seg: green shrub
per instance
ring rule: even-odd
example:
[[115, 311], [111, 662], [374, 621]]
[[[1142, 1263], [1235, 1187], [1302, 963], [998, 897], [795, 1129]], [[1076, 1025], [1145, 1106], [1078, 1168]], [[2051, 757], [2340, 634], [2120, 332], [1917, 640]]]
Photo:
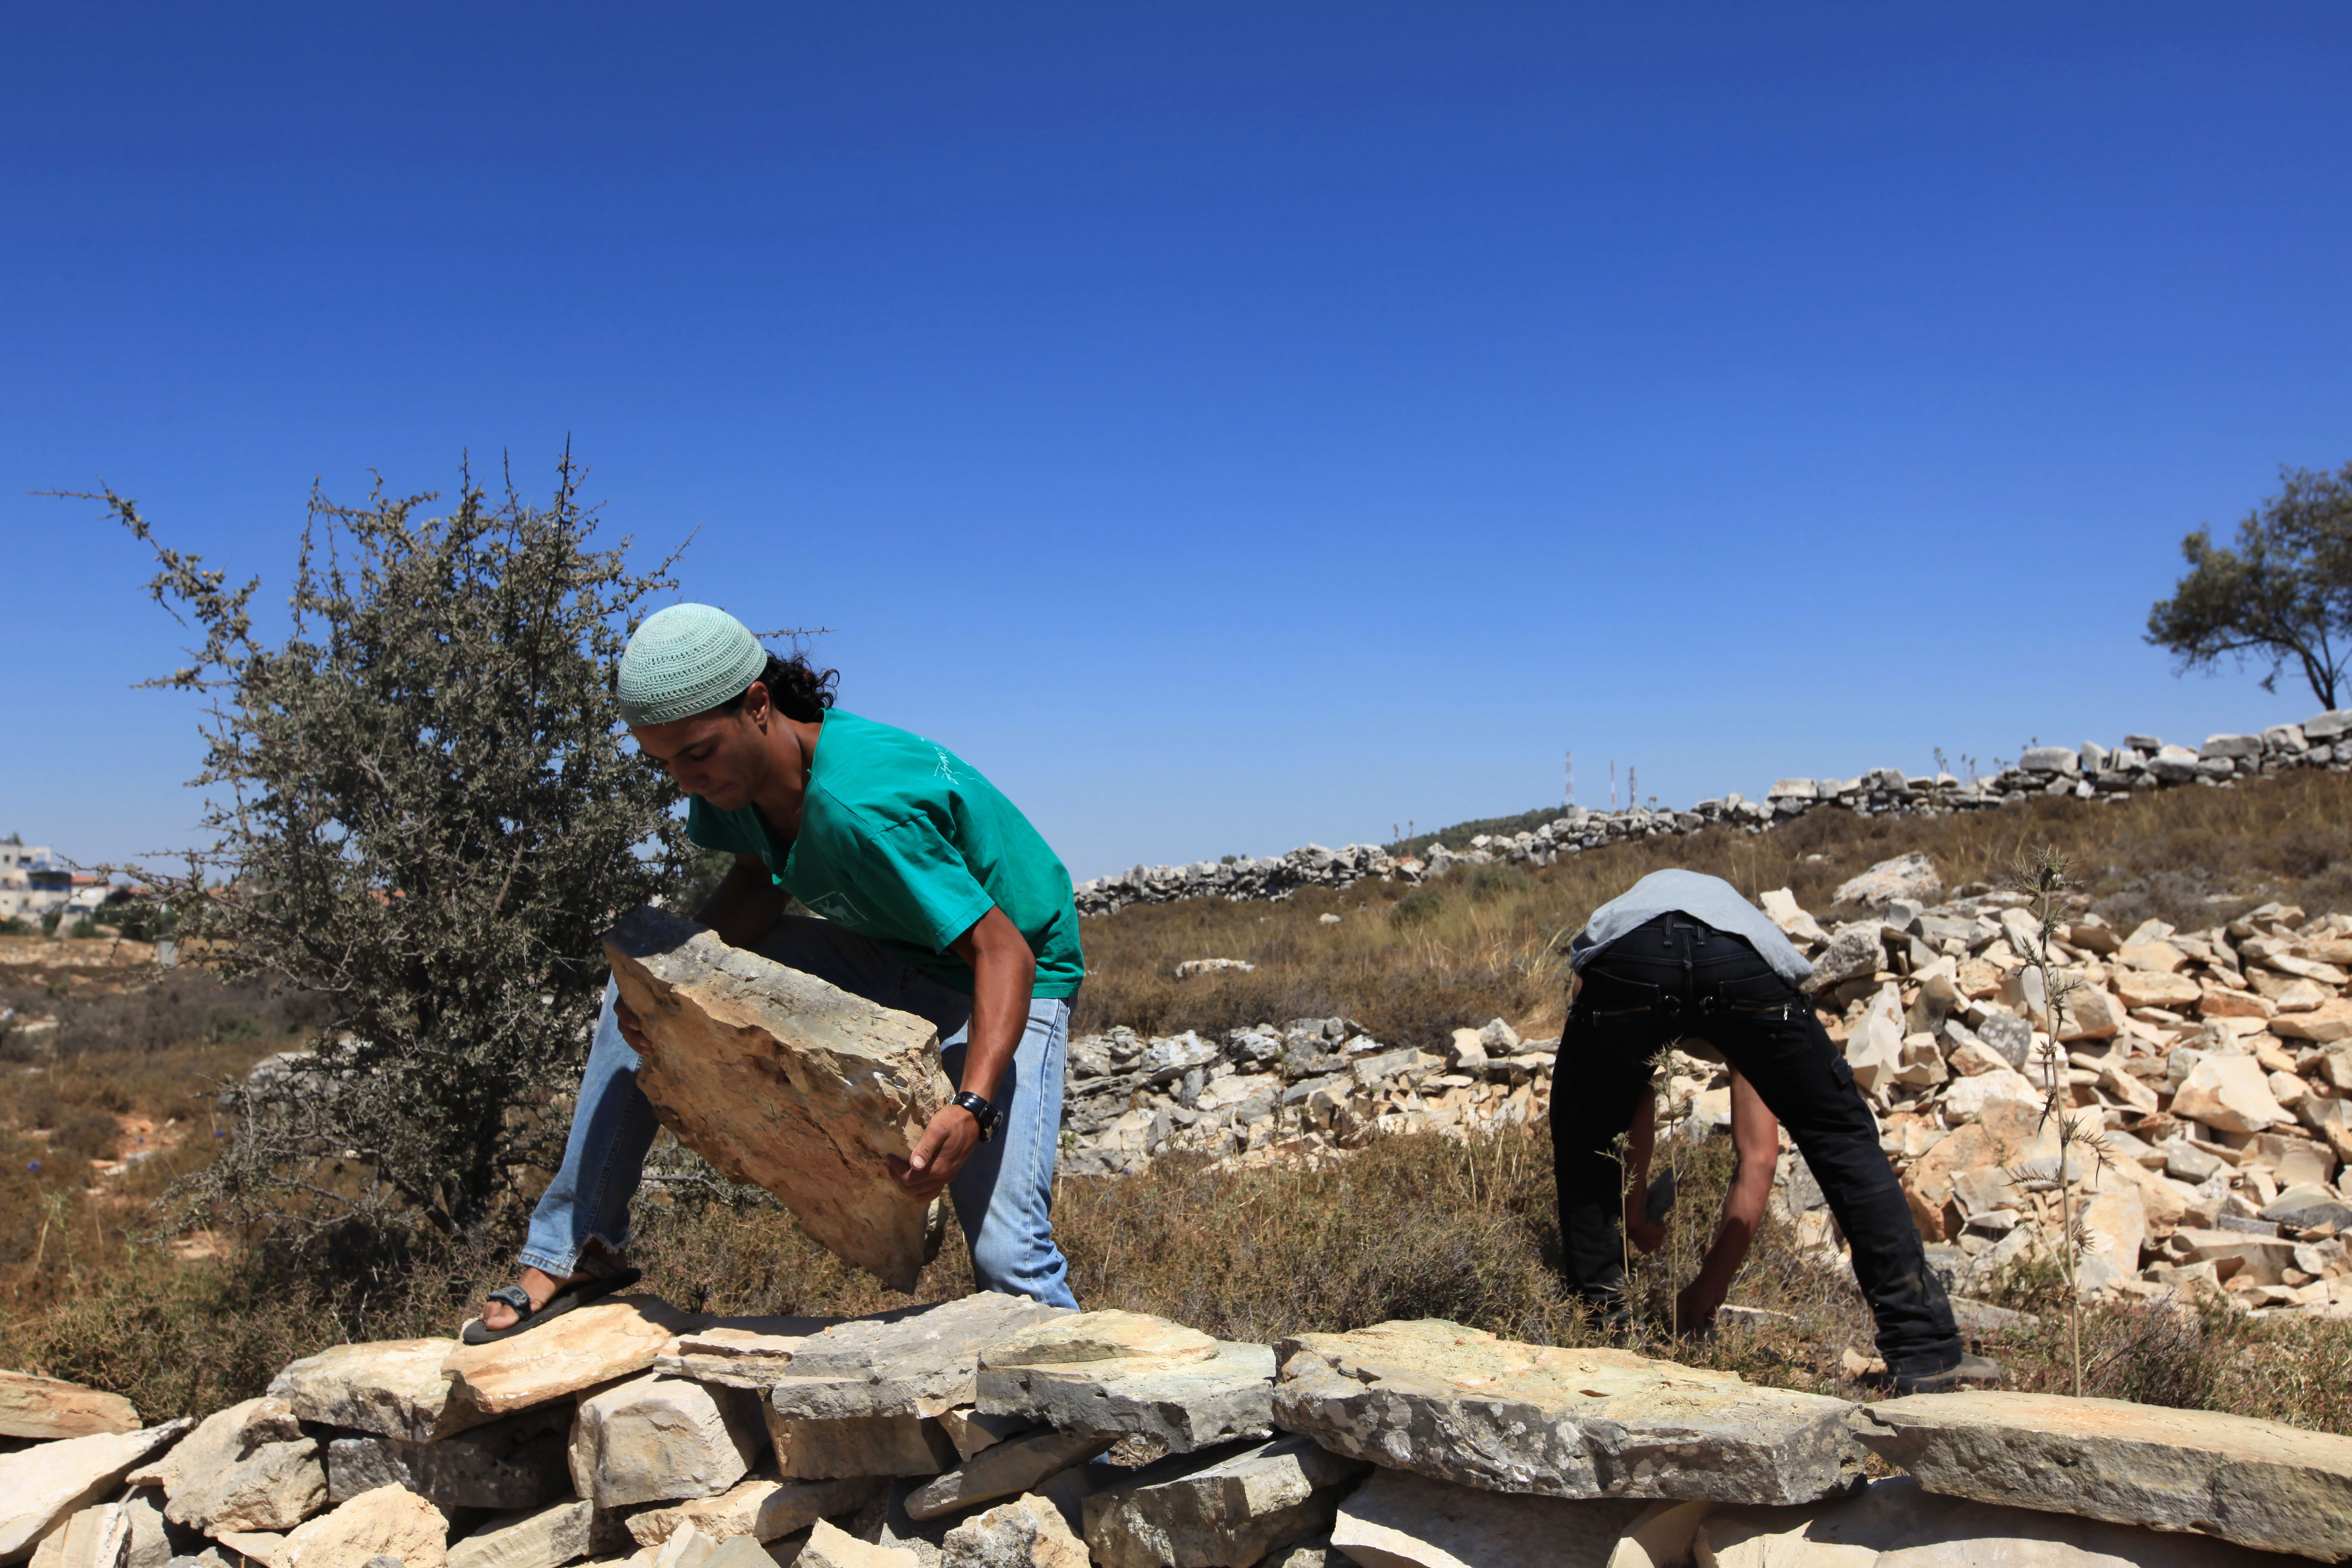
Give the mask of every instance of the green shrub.
[[1434, 919], [1443, 909], [1444, 900], [1442, 891], [1435, 888], [1420, 888], [1405, 895], [1389, 911], [1389, 922], [1398, 929], [1408, 930], [1425, 925]]

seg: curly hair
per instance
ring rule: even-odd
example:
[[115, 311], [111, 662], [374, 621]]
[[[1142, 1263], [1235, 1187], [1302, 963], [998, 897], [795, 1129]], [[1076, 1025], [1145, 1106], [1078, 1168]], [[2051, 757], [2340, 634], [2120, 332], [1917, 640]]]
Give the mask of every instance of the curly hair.
[[[835, 704], [835, 689], [840, 679], [837, 669], [816, 669], [797, 653], [787, 659], [769, 652], [764, 670], [756, 682], [765, 687], [772, 703], [785, 718], [803, 722], [816, 722]], [[716, 712], [740, 712], [748, 695], [747, 690], [717, 706]]]

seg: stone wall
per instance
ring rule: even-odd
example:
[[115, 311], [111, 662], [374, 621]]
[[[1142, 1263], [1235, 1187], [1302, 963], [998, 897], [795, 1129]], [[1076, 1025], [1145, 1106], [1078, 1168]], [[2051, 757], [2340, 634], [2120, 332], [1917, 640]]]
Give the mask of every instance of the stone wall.
[[14, 1374], [5, 1411], [38, 1440], [0, 1458], [0, 1562], [60, 1568], [548, 1568], [578, 1562], [636, 1568], [1547, 1568], [1834, 1563], [1844, 1568], [1938, 1568], [1983, 1563], [2243, 1565], [2352, 1557], [2352, 1440], [2242, 1417], [2042, 1394], [1927, 1394], [1859, 1405], [1611, 1349], [1538, 1347], [1432, 1319], [1246, 1345], [1124, 1310], [1070, 1312], [1005, 1296], [982, 1295], [853, 1321], [698, 1318], [642, 1296], [591, 1305], [489, 1347], [434, 1339], [341, 1346], [287, 1366], [266, 1395], [194, 1421], [147, 1425], [70, 1386]]
[[1506, 862], [1543, 867], [1562, 856], [1629, 839], [1691, 833], [1714, 825], [1756, 832], [1822, 806], [1836, 806], [1866, 815], [1925, 815], [1984, 808], [2041, 794], [2119, 801], [2138, 791], [2184, 785], [2217, 785], [2304, 767], [2352, 768], [2352, 710], [2335, 710], [2296, 725], [2274, 726], [2257, 734], [2216, 734], [2196, 750], [2145, 735], [2127, 735], [2120, 746], [2032, 747], [1993, 776], [1962, 782], [1948, 773], [1926, 777], [1881, 767], [1850, 779], [1789, 778], [1776, 782], [1762, 802], [1730, 794], [1679, 811], [1637, 807], [1614, 813], [1571, 807], [1549, 824], [1503, 839], [1478, 835], [1461, 847], [1433, 845], [1425, 858], [1395, 858], [1377, 845], [1306, 846], [1281, 856], [1147, 867], [1081, 883], [1076, 892], [1081, 915], [1105, 915], [1132, 903], [1155, 903], [1198, 896], [1277, 900], [1306, 886], [1344, 888], [1367, 877], [1417, 881], [1465, 863]]

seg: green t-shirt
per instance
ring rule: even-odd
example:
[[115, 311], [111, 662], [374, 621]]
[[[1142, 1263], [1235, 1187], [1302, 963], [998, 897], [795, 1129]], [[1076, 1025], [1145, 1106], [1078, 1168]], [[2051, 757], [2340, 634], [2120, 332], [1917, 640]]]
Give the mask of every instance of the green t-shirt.
[[1046, 843], [1013, 804], [973, 768], [934, 742], [835, 709], [823, 720], [797, 840], [778, 847], [754, 807], [722, 812], [693, 795], [686, 824], [689, 838], [703, 847], [762, 859], [777, 881], [814, 912], [901, 953], [912, 965], [968, 994], [973, 989], [973, 971], [948, 947], [994, 907], [1003, 909], [1036, 954], [1035, 997], [1073, 997], [1082, 985], [1084, 967], [1071, 877]]

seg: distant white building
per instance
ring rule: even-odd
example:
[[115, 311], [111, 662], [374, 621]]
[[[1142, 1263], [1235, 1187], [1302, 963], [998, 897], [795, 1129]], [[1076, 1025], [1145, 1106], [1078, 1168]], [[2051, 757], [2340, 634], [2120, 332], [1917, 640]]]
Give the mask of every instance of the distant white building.
[[49, 847], [0, 843], [0, 919], [22, 916], [34, 919], [69, 903], [75, 892], [73, 875]]

